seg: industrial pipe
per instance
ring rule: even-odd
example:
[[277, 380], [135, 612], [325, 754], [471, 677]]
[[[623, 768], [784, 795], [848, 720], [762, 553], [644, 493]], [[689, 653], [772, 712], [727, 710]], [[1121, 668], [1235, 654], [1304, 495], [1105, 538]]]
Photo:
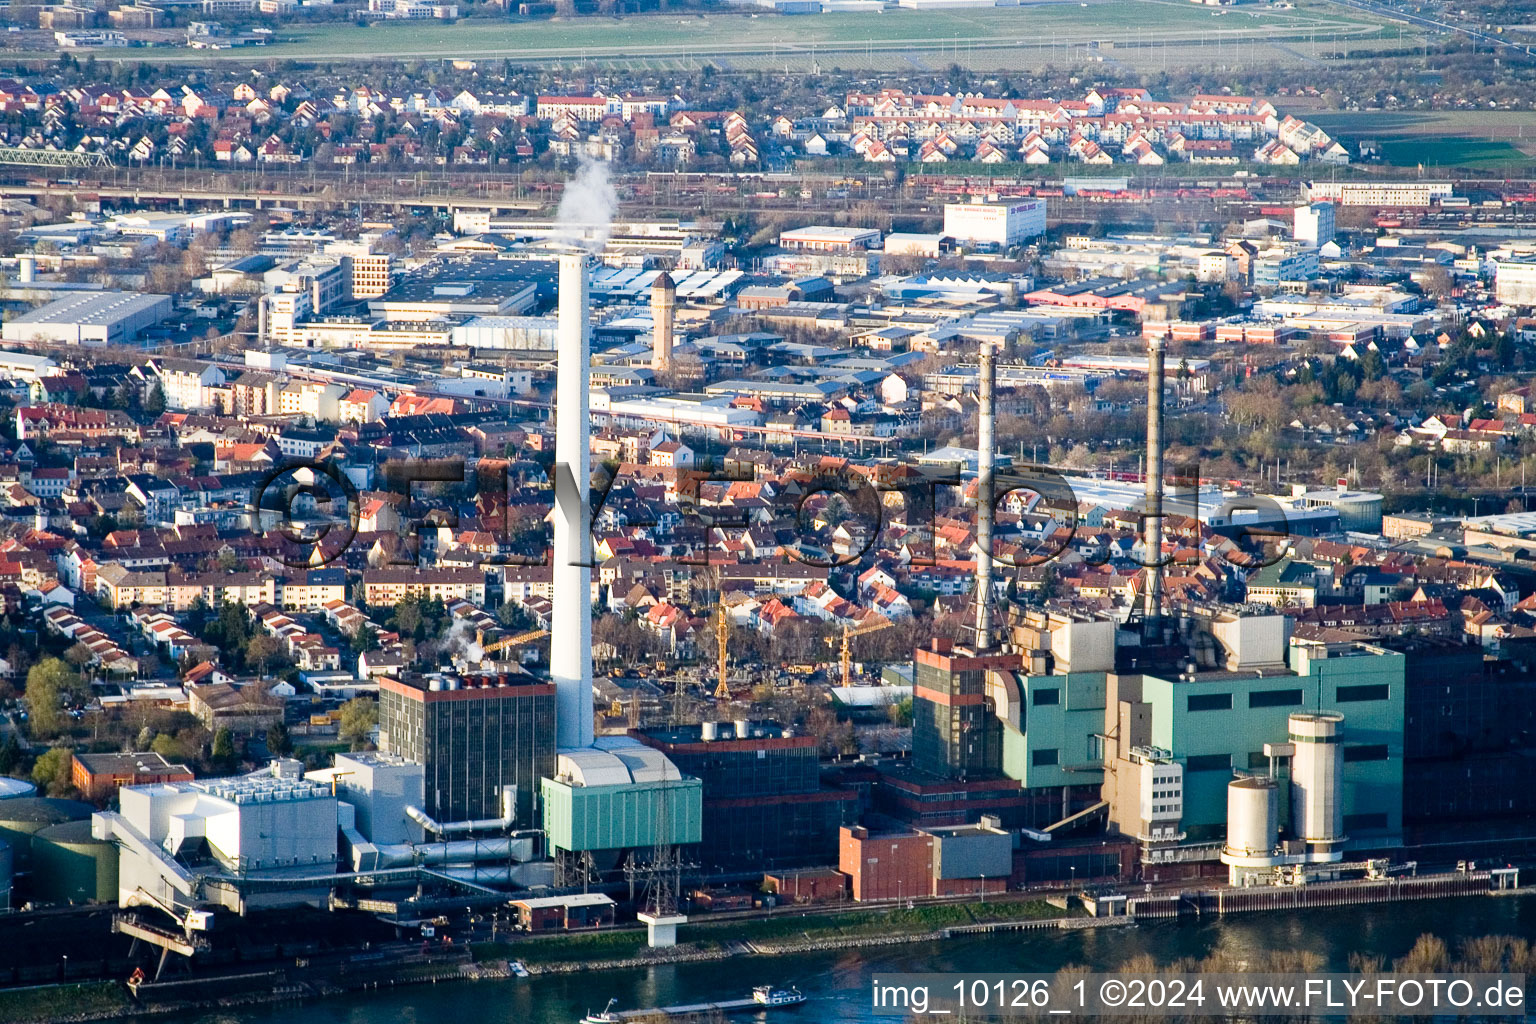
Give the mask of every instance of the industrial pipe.
[[439, 823], [424, 811], [413, 805], [405, 807], [404, 812], [410, 819], [423, 827], [429, 834], [442, 835], [460, 832], [485, 831], [510, 828], [515, 820], [516, 803], [514, 786], [503, 787], [501, 794], [502, 812], [501, 817]]

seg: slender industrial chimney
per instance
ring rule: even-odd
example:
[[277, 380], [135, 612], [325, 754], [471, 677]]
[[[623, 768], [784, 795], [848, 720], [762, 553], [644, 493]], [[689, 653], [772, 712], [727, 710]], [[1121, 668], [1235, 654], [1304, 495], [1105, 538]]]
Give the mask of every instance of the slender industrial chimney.
[[1146, 519], [1144, 533], [1144, 546], [1148, 567], [1146, 577], [1144, 616], [1147, 636], [1156, 636], [1162, 603], [1162, 569], [1160, 564], [1162, 555], [1163, 459], [1164, 339], [1148, 338], [1147, 454], [1145, 484]]
[[653, 325], [652, 370], [663, 373], [671, 368], [674, 333], [676, 295], [675, 283], [669, 274], [664, 271], [654, 280], [651, 291], [650, 302]]
[[979, 350], [978, 469], [977, 504], [976, 635], [977, 650], [990, 649], [992, 637], [991, 604], [994, 509], [994, 395], [995, 377], [994, 352], [984, 341]]
[[589, 521], [590, 456], [589, 451], [589, 396], [590, 340], [588, 318], [588, 276], [585, 253], [573, 252], [559, 256], [559, 307], [557, 361], [555, 507], [553, 529], [553, 596], [551, 670], [557, 697], [557, 744], [561, 749], [591, 746], [594, 738], [593, 723], [590, 584], [592, 556]]

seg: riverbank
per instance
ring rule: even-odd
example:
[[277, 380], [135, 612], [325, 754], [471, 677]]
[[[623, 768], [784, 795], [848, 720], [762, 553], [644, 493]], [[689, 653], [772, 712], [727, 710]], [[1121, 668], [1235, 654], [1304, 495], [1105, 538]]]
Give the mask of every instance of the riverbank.
[[[261, 1005], [289, 1005], [353, 993], [375, 998], [387, 990], [427, 984], [511, 978], [510, 960], [522, 961], [531, 975], [552, 979], [597, 971], [644, 970], [662, 964], [688, 964], [756, 956], [815, 957], [857, 949], [985, 940], [990, 932], [1111, 929], [1136, 923], [1132, 917], [1089, 918], [1039, 900], [1005, 899], [1001, 901], [816, 912], [784, 909], [767, 918], [702, 921], [683, 926], [680, 946], [662, 950], [648, 949], [643, 929], [536, 937], [457, 948], [453, 959], [409, 962], [403, 946], [398, 956], [321, 971], [287, 968], [219, 979], [194, 977], [156, 991], [156, 999], [132, 999], [123, 985], [112, 982], [0, 990], [0, 1024], [57, 1024], [246, 1007], [254, 1017]], [[1263, 911], [1294, 912], [1304, 907], [1263, 907], [1251, 904], [1197, 917], [1264, 917]], [[1394, 903], [1364, 885], [1350, 904]], [[198, 994], [197, 985], [211, 986], [217, 994]], [[244, 990], [241, 983], [259, 982]]]
[[721, 959], [743, 955], [770, 955], [827, 948], [924, 941], [945, 937], [945, 930], [1014, 923], [1040, 922], [1047, 925], [1070, 915], [1067, 910], [1041, 900], [1006, 899], [989, 903], [934, 904], [906, 907], [848, 910], [781, 910], [766, 918], [692, 922], [679, 928], [678, 946], [653, 950], [645, 946], [646, 932], [640, 928], [606, 933], [550, 936], [506, 942], [474, 944], [471, 949], [477, 963], [519, 959], [531, 973], [568, 973], [573, 971], [644, 966], [658, 963]]
[[0, 1021], [23, 1022], [45, 1021], [54, 1024], [115, 1018], [134, 1011], [133, 1002], [123, 985], [113, 982], [94, 982], [62, 985], [52, 985], [0, 990]]

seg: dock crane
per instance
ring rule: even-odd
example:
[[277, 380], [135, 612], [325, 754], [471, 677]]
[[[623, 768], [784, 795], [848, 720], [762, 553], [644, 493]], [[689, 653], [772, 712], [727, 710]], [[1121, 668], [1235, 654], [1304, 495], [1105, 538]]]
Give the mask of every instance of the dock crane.
[[533, 642], [550, 635], [549, 631], [544, 629], [537, 629], [500, 639], [483, 646], [482, 653], [486, 656], [499, 651]]
[[[163, 974], [170, 952], [189, 959], [211, 947], [205, 934], [212, 928], [213, 916], [209, 910], [184, 907], [167, 898], [155, 895], [139, 886], [123, 900], [121, 911], [112, 916], [112, 932], [133, 938], [128, 956], [135, 956], [140, 942], [159, 948], [160, 953], [152, 980], [147, 978], [142, 968], [136, 968], [129, 980], [130, 990], [147, 980], [159, 981]], [[174, 928], [143, 920], [133, 912], [140, 907], [159, 911], [176, 923]]]
[[[840, 651], [841, 686], [851, 686], [852, 665], [851, 660], [851, 640], [856, 637], [876, 632], [890, 627], [894, 624], [885, 618], [878, 621], [864, 624], [857, 627], [845, 626], [841, 634]], [[828, 637], [825, 642], [830, 646], [837, 646], [839, 641], [837, 637]]]

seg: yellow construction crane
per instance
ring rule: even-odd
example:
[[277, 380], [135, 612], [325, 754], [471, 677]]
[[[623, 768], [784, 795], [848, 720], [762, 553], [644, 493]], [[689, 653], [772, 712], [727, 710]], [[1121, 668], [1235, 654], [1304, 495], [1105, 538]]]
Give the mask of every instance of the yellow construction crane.
[[337, 797], [338, 783], [338, 778], [352, 775], [356, 773], [352, 771], [333, 771], [330, 776], [331, 794], [333, 797]]
[[727, 666], [729, 624], [724, 607], [722, 606], [717, 610], [716, 621], [717, 663], [717, 675], [718, 681], [713, 696], [719, 700], [730, 700], [732, 696], [728, 683]]
[[498, 640], [484, 646], [482, 650], [483, 655], [488, 656], [495, 652], [536, 641], [550, 635], [549, 630], [539, 629], [526, 632]]
[[[893, 626], [891, 621], [883, 619], [877, 622], [869, 623], [856, 627], [844, 627], [840, 643], [840, 653], [841, 685], [846, 686], [851, 685], [852, 664], [851, 659], [851, 640], [856, 637], [876, 632]], [[830, 636], [825, 642], [830, 646], [837, 646], [838, 639]]]

